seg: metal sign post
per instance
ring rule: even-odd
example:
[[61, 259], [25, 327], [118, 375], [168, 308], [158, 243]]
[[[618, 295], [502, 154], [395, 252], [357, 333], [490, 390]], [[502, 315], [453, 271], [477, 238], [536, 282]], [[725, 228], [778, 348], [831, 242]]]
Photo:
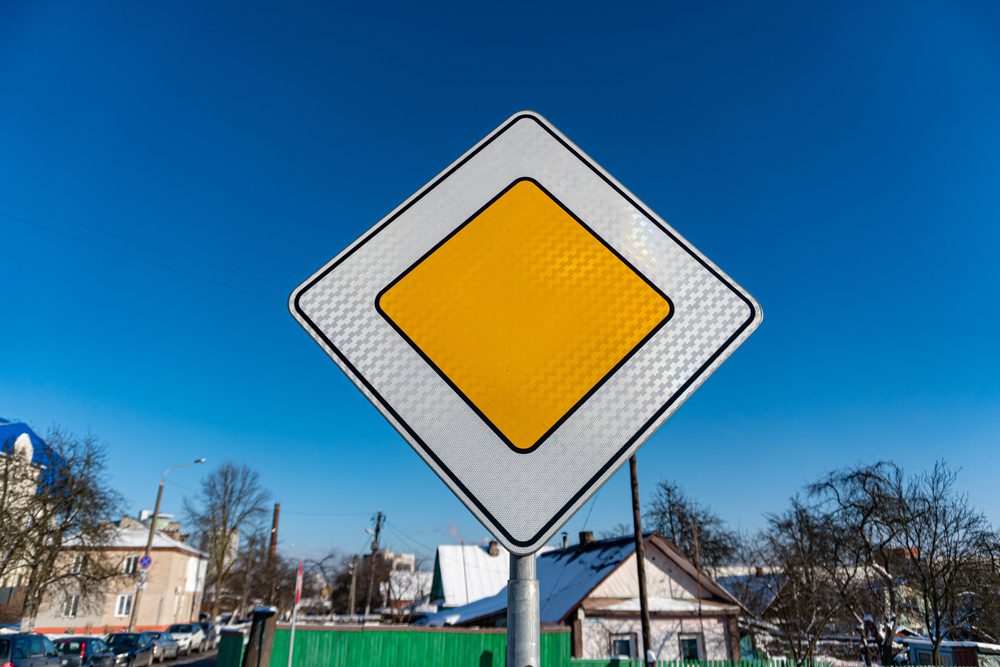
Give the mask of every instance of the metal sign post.
[[510, 576], [508, 586], [507, 631], [507, 667], [540, 667], [540, 612], [539, 583], [536, 577], [536, 554], [520, 556], [511, 554], [510, 559]]
[[303, 561], [300, 559], [297, 572], [293, 607], [292, 610], [287, 667], [292, 667], [294, 648], [294, 644], [297, 621], [297, 613], [301, 596], [303, 581]]

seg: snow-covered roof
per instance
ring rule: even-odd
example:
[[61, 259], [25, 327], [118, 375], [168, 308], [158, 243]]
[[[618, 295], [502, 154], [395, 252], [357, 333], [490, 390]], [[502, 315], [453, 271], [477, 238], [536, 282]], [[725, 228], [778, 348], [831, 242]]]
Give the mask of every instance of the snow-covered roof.
[[51, 447], [26, 424], [0, 418], [0, 453], [8, 455], [20, 450], [30, 452], [31, 462], [42, 469], [42, 473], [47, 483], [51, 483], [60, 466], [64, 461]]
[[[539, 555], [536, 562], [536, 575], [539, 582], [541, 623], [560, 623], [635, 551], [634, 537], [626, 536], [570, 546], [564, 549], [553, 549]], [[504, 612], [507, 606], [507, 592], [505, 584], [496, 594], [461, 607], [444, 610], [425, 619], [425, 623], [434, 626], [465, 624]], [[659, 534], [648, 533], [644, 536], [648, 545], [651, 541], [683, 570], [692, 576], [699, 576], [692, 564]], [[717, 598], [718, 603], [702, 600], [701, 607], [737, 608], [737, 602], [730, 594], [705, 575], [700, 575], [706, 593]], [[661, 598], [650, 598], [662, 611], [698, 611], [698, 600], [680, 600]], [[592, 607], [610, 610], [631, 611], [631, 600], [609, 599], [605, 608], [598, 603]]]
[[783, 582], [783, 577], [777, 574], [764, 572], [760, 574], [753, 573], [724, 575], [716, 577], [716, 581], [738, 600], [745, 609], [756, 617], [761, 617], [774, 601]]
[[[571, 546], [565, 549], [551, 550], [539, 556], [536, 562], [536, 575], [539, 580], [541, 623], [557, 623], [585, 596], [616, 567], [635, 550], [633, 537], [624, 537]], [[503, 612], [507, 605], [506, 597], [507, 567], [501, 585], [493, 595], [458, 608], [443, 611], [428, 618], [429, 625], [454, 625]]]
[[[976, 648], [979, 652], [1000, 653], [1000, 645], [991, 643], [970, 641], [962, 641], [942, 640], [942, 647], [961, 647]], [[911, 644], [923, 646], [928, 646], [932, 645], [932, 641], [929, 637], [923, 636], [915, 636], [913, 637], [896, 637], [895, 641], [902, 644]]]
[[488, 547], [477, 545], [440, 545], [437, 549], [433, 579], [432, 600], [443, 607], [455, 607], [465, 605], [494, 595], [506, 586], [509, 575], [509, 553], [502, 547], [498, 547], [497, 555], [491, 557]]
[[[148, 529], [132, 527], [115, 527], [113, 535], [107, 543], [100, 544], [100, 548], [109, 549], [127, 549], [144, 550], [148, 537]], [[156, 530], [151, 549], [173, 549], [183, 551], [204, 558], [208, 557], [205, 553], [184, 542], [177, 540]], [[72, 548], [81, 546], [78, 541], [70, 540], [66, 544], [68, 548]]]

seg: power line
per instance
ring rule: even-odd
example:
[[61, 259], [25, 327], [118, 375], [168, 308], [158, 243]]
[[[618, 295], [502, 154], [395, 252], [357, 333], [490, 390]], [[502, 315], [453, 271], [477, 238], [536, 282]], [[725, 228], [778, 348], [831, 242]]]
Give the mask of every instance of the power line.
[[226, 283], [222, 282], [152, 259], [81, 236], [32, 220], [13, 215], [5, 212], [0, 212], [0, 216], [76, 240], [83, 243], [125, 256], [138, 261], [169, 271], [241, 293], [270, 303], [274, 301], [274, 297], [270, 297]]
[[426, 545], [402, 532], [401, 530], [395, 528], [394, 525], [390, 525], [385, 521], [385, 526], [395, 535], [400, 539], [411, 544], [412, 546], [416, 546], [426, 552], [434, 552], [436, 549], [432, 549]]
[[292, 511], [285, 509], [282, 511], [286, 514], [290, 514], [304, 516], [329, 517], [338, 517], [361, 516], [369, 516], [369, 512], [353, 512], [337, 513], [315, 512]]
[[209, 267], [251, 279], [263, 284], [269, 284], [258, 276], [184, 253], [179, 251], [154, 244], [122, 234], [91, 225], [60, 215], [8, 199], [0, 197], [0, 202], [57, 220], [140, 246], [175, 256], [191, 262], [202, 264]]

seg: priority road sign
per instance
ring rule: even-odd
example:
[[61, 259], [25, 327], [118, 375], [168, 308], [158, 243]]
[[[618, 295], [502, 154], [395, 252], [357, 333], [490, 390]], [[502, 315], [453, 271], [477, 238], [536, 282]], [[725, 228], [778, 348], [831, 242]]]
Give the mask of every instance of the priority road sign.
[[511, 117], [302, 284], [289, 298], [292, 314], [450, 488], [513, 554], [534, 553], [759, 325], [762, 311], [754, 299], [539, 115], [527, 111]]

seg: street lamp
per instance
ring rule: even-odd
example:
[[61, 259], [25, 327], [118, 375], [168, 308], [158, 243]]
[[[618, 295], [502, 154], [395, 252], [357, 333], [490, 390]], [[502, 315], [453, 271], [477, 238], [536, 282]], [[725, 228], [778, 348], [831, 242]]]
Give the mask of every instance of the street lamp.
[[[152, 516], [150, 520], [148, 535], [143, 558], [149, 557], [154, 537], [155, 528], [158, 516], [164, 488], [167, 475], [171, 472], [191, 465], [204, 463], [207, 459], [203, 457], [167, 469], [163, 472], [159, 486]], [[143, 569], [140, 575], [140, 584], [136, 589], [132, 606], [128, 628], [130, 632], [134, 631], [137, 622], [139, 605], [146, 580], [147, 570]]]

